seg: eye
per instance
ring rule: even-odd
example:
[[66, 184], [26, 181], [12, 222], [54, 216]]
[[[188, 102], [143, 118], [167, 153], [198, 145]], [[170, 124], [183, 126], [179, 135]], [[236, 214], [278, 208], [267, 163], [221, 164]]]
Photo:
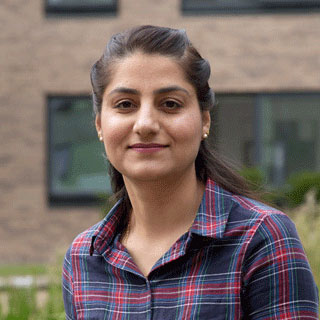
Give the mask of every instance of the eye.
[[128, 100], [123, 100], [125, 101], [121, 101], [114, 105], [114, 108], [121, 110], [127, 111], [128, 110], [135, 108], [135, 106], [132, 102]]
[[165, 107], [163, 108], [169, 109], [167, 110], [173, 111], [178, 109], [182, 107], [182, 104], [177, 102], [178, 101], [172, 100], [168, 100], [164, 101], [162, 105]]

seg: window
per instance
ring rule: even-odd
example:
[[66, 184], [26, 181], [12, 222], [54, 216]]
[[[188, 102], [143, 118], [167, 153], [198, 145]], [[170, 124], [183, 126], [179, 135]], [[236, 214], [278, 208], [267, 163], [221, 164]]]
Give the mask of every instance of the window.
[[104, 157], [104, 150], [103, 145], [99, 142], [95, 128], [93, 115], [91, 98], [87, 96], [81, 97], [48, 97], [48, 198], [50, 204], [77, 204], [84, 203], [86, 204], [96, 202], [101, 196], [111, 192], [110, 182], [107, 173], [107, 162]]
[[257, 94], [217, 94], [217, 106], [216, 117], [217, 121], [213, 129], [213, 139], [217, 139], [216, 144], [218, 151], [239, 166], [257, 166], [266, 174], [268, 184], [275, 186], [282, 186], [290, 175], [299, 171], [320, 171], [320, 93], [277, 93], [269, 94], [259, 93]]
[[311, 12], [317, 9], [320, 10], [320, 0], [182, 0], [182, 11], [187, 14], [192, 14], [197, 13], [202, 14], [215, 13], [219, 14], [238, 13], [255, 13], [264, 12], [262, 13], [270, 12], [275, 13], [304, 11]]
[[117, 10], [117, 0], [46, 0], [46, 12], [50, 14], [115, 14]]
[[[320, 92], [307, 93], [288, 92], [284, 93], [216, 93], [217, 105], [212, 116], [213, 124], [209, 138], [219, 153], [240, 167], [258, 167], [264, 172], [267, 178], [267, 183], [271, 186], [283, 186], [288, 177], [294, 173], [307, 170], [320, 171]], [[48, 196], [50, 205], [67, 204], [95, 203], [102, 195], [111, 194], [110, 180], [107, 174], [108, 165], [104, 155], [104, 149], [102, 143], [98, 140], [94, 122], [91, 98], [87, 96], [72, 97], [68, 96], [49, 96], [48, 101]]]

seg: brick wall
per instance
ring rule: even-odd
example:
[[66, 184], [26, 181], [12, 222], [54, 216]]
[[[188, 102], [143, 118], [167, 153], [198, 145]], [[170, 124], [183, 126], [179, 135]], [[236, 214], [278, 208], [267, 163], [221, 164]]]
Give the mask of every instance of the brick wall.
[[75, 235], [100, 219], [99, 208], [48, 208], [46, 200], [46, 94], [83, 94], [90, 93], [89, 71], [92, 64], [101, 54], [106, 42], [112, 34], [138, 24], [154, 24], [186, 29], [190, 38], [203, 55], [211, 61], [213, 73], [211, 83], [216, 91], [258, 91], [299, 90], [320, 90], [320, 13], [283, 15], [261, 15], [183, 16], [180, 11], [180, 0], [121, 0], [117, 16], [83, 17], [45, 17], [43, 0], [20, 1], [16, 0], [1, 0], [0, 5], [0, 71], [0, 134], [1, 138], [0, 161], [0, 263], [47, 261], [54, 259], [58, 251], [64, 251]]

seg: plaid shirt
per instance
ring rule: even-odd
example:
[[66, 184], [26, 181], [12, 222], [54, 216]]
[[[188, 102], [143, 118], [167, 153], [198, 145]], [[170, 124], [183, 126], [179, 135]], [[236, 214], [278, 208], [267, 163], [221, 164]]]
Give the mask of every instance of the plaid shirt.
[[116, 205], [101, 222], [81, 234], [76, 238], [66, 254], [63, 271], [63, 291], [66, 314], [66, 319], [144, 319], [164, 320], [171, 319], [318, 319], [318, 292], [309, 265], [294, 226], [286, 215], [265, 205], [247, 198], [230, 194], [212, 181], [208, 180], [205, 193], [194, 222], [189, 232], [180, 237], [153, 267], [147, 278], [143, 276], [125, 248], [119, 241], [119, 234], [117, 230], [122, 213]]

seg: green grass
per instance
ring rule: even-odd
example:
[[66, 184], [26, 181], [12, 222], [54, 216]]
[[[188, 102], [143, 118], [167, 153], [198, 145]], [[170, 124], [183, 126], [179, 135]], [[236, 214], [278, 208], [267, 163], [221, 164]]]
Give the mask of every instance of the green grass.
[[25, 319], [27, 320], [31, 318], [36, 312], [35, 289], [27, 289], [21, 290], [15, 289], [11, 289], [8, 291], [9, 299], [9, 313], [5, 316], [3, 316], [3, 319], [8, 320], [16, 320], [21, 319], [21, 320]]
[[65, 315], [61, 293], [61, 285], [51, 285], [48, 289], [48, 297], [45, 306], [41, 307], [37, 305], [36, 295], [37, 291], [35, 288], [25, 289], [11, 289], [8, 291], [9, 301], [9, 311], [5, 316], [0, 309], [0, 319], [3, 320], [59, 320], [65, 319]]
[[52, 266], [38, 265], [0, 266], [0, 276], [17, 276], [30, 275], [34, 276], [41, 275], [46, 275], [49, 280], [49, 285], [46, 289], [46, 297], [44, 305], [40, 306], [37, 302], [37, 288], [11, 288], [5, 291], [8, 297], [8, 308], [9, 312], [6, 314], [0, 309], [0, 320], [59, 320], [65, 319], [64, 307], [63, 305], [61, 279], [61, 258], [58, 263]]
[[47, 273], [47, 266], [43, 265], [0, 265], [0, 277], [17, 276], [31, 275], [34, 276], [39, 275], [43, 275]]

